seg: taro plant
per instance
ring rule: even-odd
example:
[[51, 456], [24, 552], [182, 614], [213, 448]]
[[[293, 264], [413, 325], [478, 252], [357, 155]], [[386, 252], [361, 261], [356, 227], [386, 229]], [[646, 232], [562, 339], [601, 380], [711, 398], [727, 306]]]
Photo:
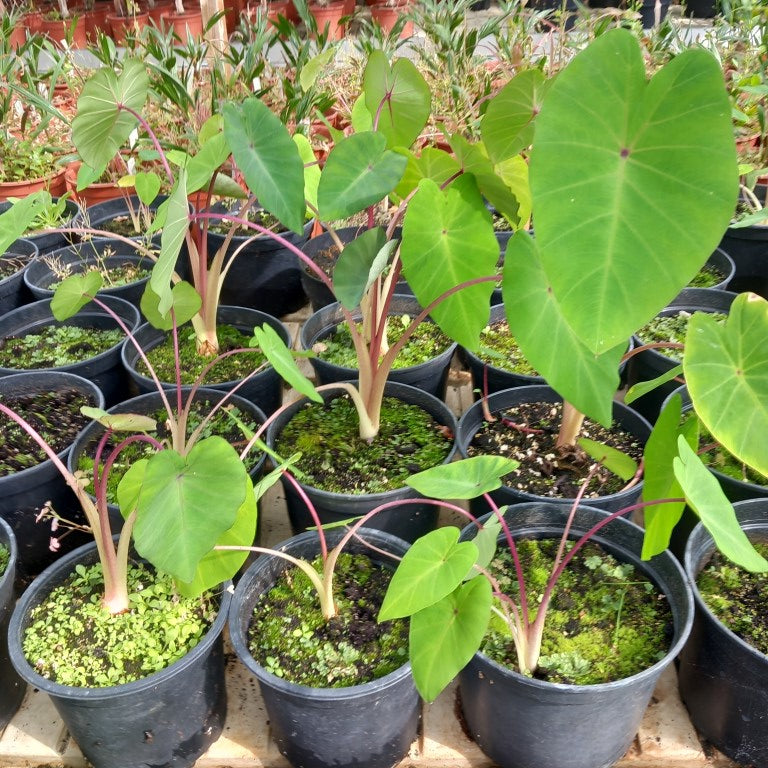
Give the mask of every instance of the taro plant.
[[[104, 580], [103, 606], [113, 615], [130, 609], [131, 601], [126, 582], [130, 544], [157, 569], [172, 576], [181, 595], [196, 596], [230, 578], [242, 564], [245, 556], [242, 552], [213, 550], [216, 544], [250, 544], [255, 536], [256, 504], [252, 483], [240, 456], [230, 444], [219, 436], [200, 437], [213, 414], [225, 403], [226, 398], [214, 406], [193, 431], [186, 426], [198, 380], [185, 400], [179, 384], [175, 392], [166, 392], [149, 366], [168, 417], [169, 444], [162, 444], [151, 433], [155, 427], [154, 420], [139, 414], [109, 414], [94, 408], [85, 413], [107, 427], [97, 446], [93, 478], [94, 498], [89, 495], [77, 477], [71, 473], [42, 438], [24, 419], [0, 402], [0, 412], [24, 429], [54, 464], [78, 500], [96, 542]], [[69, 317], [91, 300], [109, 312], [96, 295], [101, 283], [101, 275], [96, 271], [70, 277], [58, 287], [51, 308], [59, 321]], [[120, 452], [134, 442], [143, 442], [157, 450], [148, 458], [135, 461], [124, 474], [117, 488], [117, 498], [125, 521], [117, 543], [113, 539], [107, 504], [107, 477]], [[173, 309], [183, 322], [185, 309], [179, 305]], [[114, 316], [131, 341], [131, 332]], [[107, 451], [109, 440], [116, 440], [115, 447]]]
[[[561, 534], [552, 567], [541, 594], [541, 599], [533, 608], [518, 553], [519, 542], [514, 540], [503, 514], [488, 494], [500, 485], [500, 477], [513, 469], [514, 462], [497, 456], [482, 456], [436, 467], [412, 476], [407, 483], [426, 495], [467, 499], [483, 494], [493, 511], [473, 540], [460, 541], [458, 528], [450, 526], [434, 530], [415, 542], [403, 558], [391, 582], [379, 616], [380, 621], [410, 616], [409, 651], [415, 682], [423, 698], [431, 702], [458, 673], [480, 647], [491, 623], [506, 629], [516, 649], [518, 671], [530, 677], [540, 664], [542, 635], [552, 599], [562, 575], [584, 546], [605, 526], [618, 517], [650, 505], [643, 501], [605, 516], [568, 548], [567, 544], [581, 495], [575, 500]], [[758, 554], [738, 526], [733, 509], [707, 516], [707, 523], [728, 556], [751, 571], [768, 571], [768, 562]], [[512, 562], [514, 594], [505, 594], [489, 567], [499, 542], [508, 546]], [[708, 474], [705, 469], [690, 468], [687, 463], [674, 467], [681, 478], [688, 472], [696, 472], [684, 485], [693, 489]], [[652, 502], [660, 506], [686, 502], [683, 498], [660, 498]], [[469, 517], [459, 506], [445, 505]], [[700, 500], [703, 492], [694, 490]]]

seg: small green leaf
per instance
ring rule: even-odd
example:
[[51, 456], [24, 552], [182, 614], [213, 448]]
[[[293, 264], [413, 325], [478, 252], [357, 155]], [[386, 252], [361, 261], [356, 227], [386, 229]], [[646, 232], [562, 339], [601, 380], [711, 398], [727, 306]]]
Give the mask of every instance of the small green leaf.
[[77, 274], [63, 280], [56, 289], [50, 305], [52, 313], [57, 320], [61, 321], [72, 317], [91, 301], [101, 287], [103, 282], [101, 274], [98, 270], [89, 270], [88, 272]]
[[258, 345], [271, 364], [282, 378], [293, 388], [301, 394], [316, 402], [322, 402], [322, 398], [311, 382], [299, 369], [290, 351], [278, 334], [270, 325], [254, 328], [255, 345], [251, 344], [253, 346]]
[[610, 471], [626, 482], [633, 478], [637, 470], [637, 463], [629, 456], [623, 452], [599, 442], [584, 437], [580, 437], [577, 442], [585, 451], [589, 455], [604, 466]]
[[160, 191], [161, 183], [159, 176], [155, 173], [137, 172], [134, 177], [134, 184], [137, 196], [146, 205], [150, 205], [155, 199]]
[[379, 621], [412, 615], [424, 608], [433, 604], [452, 592], [461, 584], [472, 565], [477, 561], [478, 550], [476, 545], [471, 541], [458, 542], [459, 530], [451, 525], [431, 532], [417, 540], [405, 554], [391, 580], [379, 614]]
[[674, 473], [684, 492], [687, 500], [711, 535], [721, 553], [738, 565], [752, 572], [762, 572], [768, 570], [768, 562], [757, 553], [739, 524], [732, 505], [725, 496], [716, 478], [704, 465], [684, 437], [680, 436], [678, 440], [679, 456], [674, 459]]
[[501, 487], [501, 478], [518, 467], [520, 463], [498, 456], [487, 455], [464, 459], [460, 461], [439, 465], [413, 475], [406, 480], [407, 484], [426, 497], [449, 499], [472, 499]]
[[421, 696], [428, 702], [433, 701], [470, 660], [479, 648], [487, 629], [491, 613], [492, 587], [485, 577], [479, 576], [463, 584], [455, 591], [437, 603], [419, 612], [411, 618], [409, 635], [410, 657], [415, 684]]
[[[487, 569], [495, 555], [498, 539], [502, 529], [499, 517], [494, 513], [483, 523], [472, 540], [478, 548], [478, 557], [467, 578], [469, 578], [477, 574], [476, 567]], [[505, 513], [506, 507], [499, 510], [502, 515]]]
[[302, 134], [294, 134], [293, 140], [297, 147], [304, 166], [304, 194], [307, 204], [307, 214], [311, 219], [310, 206], [317, 210], [317, 192], [321, 174], [321, 169], [310, 143], [308, 139]]
[[172, 287], [171, 294], [171, 306], [165, 314], [161, 314], [159, 310], [160, 297], [154, 292], [149, 284], [146, 285], [140, 304], [141, 312], [152, 326], [161, 330], [171, 330], [173, 326], [173, 317], [175, 317], [177, 327], [191, 319], [200, 309], [202, 303], [199, 295], [192, 285], [183, 280]]
[[28, 229], [40, 210], [44, 209], [52, 203], [50, 193], [44, 190], [14, 201], [8, 210], [0, 214], [0, 253], [6, 253], [13, 242], [23, 236]]
[[375, 227], [364, 232], [345, 246], [339, 256], [333, 272], [333, 283], [335, 296], [345, 308], [352, 310], [358, 306], [364, 294], [386, 267], [392, 254], [398, 245], [398, 241], [387, 241], [385, 229], [379, 227]]
[[677, 365], [655, 378], [650, 380], [639, 382], [630, 387], [624, 397], [625, 404], [629, 404], [640, 397], [655, 389], [661, 385], [677, 377], [682, 375], [682, 365]]
[[107, 428], [116, 431], [141, 432], [155, 431], [156, 427], [156, 421], [146, 415], [130, 413], [109, 413], [101, 409], [88, 406], [84, 406], [80, 409], [82, 414], [98, 422]]
[[336, 55], [337, 51], [336, 47], [331, 47], [308, 60], [301, 68], [298, 74], [299, 84], [304, 91], [309, 90], [314, 84], [317, 78], [328, 66], [332, 62]]

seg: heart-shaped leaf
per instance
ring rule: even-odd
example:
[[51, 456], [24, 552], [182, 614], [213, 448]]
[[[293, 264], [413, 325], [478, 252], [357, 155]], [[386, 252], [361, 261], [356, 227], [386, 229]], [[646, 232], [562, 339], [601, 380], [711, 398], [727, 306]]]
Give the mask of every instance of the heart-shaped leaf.
[[236, 163], [242, 172], [249, 189], [256, 195], [260, 204], [290, 230], [300, 234], [303, 228], [306, 206], [304, 196], [304, 165], [296, 145], [280, 119], [264, 104], [254, 96], [237, 105], [228, 102], [223, 109], [224, 133]]
[[221, 437], [213, 436], [196, 442], [186, 457], [170, 449], [158, 452], [148, 460], [138, 500], [137, 515], [133, 535], [136, 551], [160, 570], [170, 574], [181, 582], [192, 582], [199, 563], [225, 532], [233, 526], [245, 497], [247, 471], [233, 447]]
[[458, 542], [459, 530], [451, 525], [431, 532], [420, 538], [408, 549], [391, 580], [379, 614], [379, 621], [409, 616], [440, 600], [458, 587], [478, 557], [478, 549], [473, 542]]
[[52, 314], [57, 320], [61, 321], [73, 316], [92, 300], [103, 284], [102, 274], [97, 270], [93, 269], [86, 272], [77, 274], [65, 279], [57, 286], [50, 305]]
[[411, 476], [406, 480], [407, 484], [425, 497], [449, 499], [472, 499], [496, 489], [500, 487], [502, 477], [517, 468], [518, 462], [499, 456], [475, 456], [455, 462], [439, 465]]
[[542, 266], [535, 242], [527, 232], [519, 231], [508, 242], [504, 263], [502, 286], [505, 308], [510, 330], [528, 361], [565, 400], [573, 404], [577, 409], [606, 426], [612, 422], [613, 397], [619, 385], [619, 362], [626, 347], [626, 343], [597, 357], [580, 341], [565, 319]]
[[687, 385], [695, 410], [708, 430], [727, 450], [762, 474], [768, 476], [768, 451], [765, 446], [768, 428], [768, 301], [754, 294], [741, 294], [732, 303], [726, 322], [719, 325], [710, 313], [694, 313], [688, 324], [683, 365]]
[[[186, 185], [187, 195], [202, 189], [207, 190], [211, 180], [216, 172], [230, 155], [230, 148], [224, 133], [219, 133], [210, 137], [194, 156], [188, 157], [185, 167], [187, 171], [187, 181]], [[240, 197], [245, 197], [242, 188], [230, 179], [237, 188]]]
[[443, 150], [432, 147], [425, 147], [420, 154], [416, 155], [409, 151], [404, 154], [408, 161], [402, 179], [395, 189], [395, 193], [401, 198], [404, 198], [418, 187], [419, 182], [423, 179], [430, 179], [440, 186], [444, 185], [449, 179], [457, 174], [460, 169], [458, 162], [453, 156]]
[[660, 311], [696, 273], [718, 243], [729, 222], [737, 194], [736, 159], [728, 99], [718, 61], [701, 47], [679, 53], [647, 82], [645, 64], [638, 43], [629, 31], [617, 28], [597, 38], [559, 74], [545, 96], [536, 124], [530, 169], [536, 237], [545, 270], [564, 317], [590, 350], [597, 354], [617, 346]]
[[327, 221], [346, 218], [380, 201], [393, 190], [402, 177], [407, 161], [405, 157], [386, 149], [386, 141], [383, 135], [375, 132], [355, 133], [335, 145], [329, 154], [322, 172], [318, 188], [318, 202], [320, 217]]
[[[490, 215], [471, 176], [463, 175], [443, 191], [432, 180], [424, 179], [409, 204], [404, 220], [400, 255], [404, 274], [421, 305], [425, 307], [445, 292], [476, 278], [494, 275], [499, 256], [499, 246], [494, 233]], [[493, 289], [493, 282], [483, 282], [463, 288], [447, 298], [431, 311], [431, 315], [445, 333], [468, 349], [477, 349], [480, 333], [487, 323], [490, 313], [490, 296]]]
[[433, 701], [470, 660], [479, 647], [487, 629], [491, 613], [491, 585], [485, 577], [479, 576], [461, 585], [456, 591], [439, 602], [419, 612], [411, 618], [409, 634], [410, 657], [415, 684], [421, 696], [428, 702]]
[[156, 173], [139, 172], [134, 175], [134, 184], [137, 195], [142, 203], [149, 205], [154, 201], [160, 191], [161, 181], [159, 177]]
[[175, 318], [177, 327], [188, 321], [199, 312], [202, 302], [200, 296], [191, 284], [183, 280], [172, 287], [171, 294], [171, 305], [166, 313], [161, 314], [159, 310], [160, 297], [152, 289], [148, 283], [141, 298], [140, 307], [143, 315], [152, 326], [161, 330], [172, 330]]
[[101, 172], [118, 152], [137, 124], [137, 118], [125, 108], [138, 112], [143, 108], [149, 89], [149, 80], [144, 62], [130, 58], [123, 61], [122, 70], [119, 74], [111, 67], [98, 68], [83, 87], [77, 106], [77, 114], [72, 123], [72, 140], [82, 160], [89, 166]]
[[374, 119], [378, 115], [377, 130], [385, 136], [387, 148], [409, 147], [420, 134], [427, 122], [431, 111], [431, 96], [429, 87], [413, 62], [406, 58], [398, 58], [390, 68], [385, 54], [379, 50], [374, 50], [369, 56], [363, 78], [363, 86], [366, 107]]

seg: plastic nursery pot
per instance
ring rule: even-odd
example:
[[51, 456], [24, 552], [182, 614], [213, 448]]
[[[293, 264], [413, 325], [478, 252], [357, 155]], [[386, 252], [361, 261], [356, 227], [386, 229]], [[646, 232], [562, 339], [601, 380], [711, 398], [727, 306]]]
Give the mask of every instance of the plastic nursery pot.
[[[486, 400], [491, 414], [525, 403], [539, 402], [550, 403], [560, 403], [563, 399], [549, 386], [536, 385], [509, 389], [491, 394]], [[460, 417], [457, 435], [457, 447], [463, 457], [467, 456], [468, 449], [475, 435], [485, 422], [481, 401], [477, 401]], [[651, 425], [640, 415], [622, 403], [614, 401], [613, 408], [614, 423], [644, 444], [650, 435]], [[540, 496], [504, 485], [490, 494], [497, 506], [527, 502], [540, 502], [570, 508], [574, 498], [552, 498]], [[617, 511], [635, 502], [642, 491], [642, 481], [630, 488], [619, 492], [586, 500], [590, 506], [610, 512]], [[470, 501], [470, 508], [476, 516], [489, 512], [488, 504], [481, 498]]]
[[[334, 523], [363, 515], [378, 506], [387, 502], [424, 498], [408, 486], [393, 490], [370, 494], [345, 494], [326, 491], [298, 482], [314, 506], [323, 524]], [[412, 542], [435, 527], [439, 508], [432, 504], [416, 504], [410, 503], [388, 509], [376, 515], [367, 523], [368, 527], [383, 530], [407, 541]], [[439, 423], [456, 435], [456, 419], [450, 409], [441, 401], [425, 392], [403, 384], [388, 382], [385, 387], [385, 396], [393, 396], [407, 403], [418, 405], [429, 413]], [[304, 501], [291, 482], [282, 477], [282, 484], [292, 529], [296, 534], [315, 525]], [[302, 397], [280, 413], [270, 425], [267, 432], [267, 444], [274, 449], [277, 438], [291, 418], [310, 401]], [[325, 402], [343, 394], [342, 390], [320, 392]], [[454, 445], [444, 463], [451, 462], [455, 453]]]
[[[297, 310], [305, 304], [306, 298], [301, 281], [301, 267], [298, 256], [267, 235], [259, 235], [239, 252], [226, 275], [222, 287], [220, 300], [222, 304], [252, 308], [279, 317]], [[209, 259], [222, 247], [227, 235], [209, 230], [207, 243]], [[306, 224], [301, 236], [289, 231], [279, 235], [295, 246], [300, 248], [308, 238], [311, 224]], [[252, 235], [235, 235], [227, 251], [227, 259], [250, 239]], [[218, 204], [209, 209], [215, 213], [224, 213], [230, 210], [225, 204]], [[209, 226], [219, 222], [211, 221]]]
[[[404, 758], [416, 736], [421, 702], [414, 686], [409, 662], [378, 680], [344, 688], [314, 688], [289, 682], [266, 671], [248, 651], [247, 634], [254, 606], [262, 594], [268, 591], [283, 571], [292, 566], [280, 558], [262, 555], [249, 567], [236, 588], [229, 619], [230, 640], [239, 658], [257, 679], [266, 707], [272, 735], [280, 751], [293, 766], [310, 766], [317, 768], [389, 768]], [[307, 532], [279, 544], [274, 548], [300, 558], [313, 558], [320, 552], [317, 532]], [[362, 528], [358, 535], [379, 549], [398, 555], [405, 554], [407, 543], [380, 531]], [[390, 564], [381, 552], [371, 552], [360, 540], [352, 540], [344, 550], [354, 553], [370, 553], [374, 561]], [[327, 530], [326, 537], [331, 547], [344, 535], [341, 530]]]
[[167, 11], [161, 14], [161, 20], [167, 29], [172, 30], [174, 34], [178, 37], [182, 45], [186, 45], [189, 40], [199, 39], [202, 37], [204, 28], [201, 11], [188, 11], [182, 14], [174, 11]]
[[[21, 580], [38, 573], [58, 556], [50, 550], [50, 526], [47, 522], [36, 523], [36, 516], [48, 500], [63, 517], [84, 523], [75, 497], [50, 459], [35, 466], [0, 477], [0, 517], [10, 525], [16, 538], [18, 549], [17, 574]], [[9, 397], [42, 392], [72, 389], [84, 395], [90, 406], [104, 408], [104, 396], [96, 385], [82, 377], [69, 373], [50, 371], [20, 373], [0, 378], [0, 401], [6, 402]], [[73, 532], [61, 540], [62, 551], [66, 552], [86, 541], [85, 534]], [[58, 452], [58, 458], [65, 464], [71, 445]], [[7, 424], [6, 417], [2, 416], [2, 423]]]
[[[758, 766], [768, 765], [768, 689], [765, 684], [768, 674], [768, 657], [747, 643], [726, 627], [708, 608], [695, 584], [699, 573], [707, 563], [714, 550], [714, 542], [704, 527], [699, 523], [691, 534], [685, 551], [685, 570], [692, 583], [696, 609], [694, 625], [689, 639], [681, 653], [678, 674], [680, 692], [693, 724], [706, 739], [739, 764]], [[768, 540], [768, 499], [756, 499], [736, 503], [734, 508], [742, 528], [752, 540]]]
[[9, 524], [0, 517], [0, 544], [6, 548], [9, 554], [9, 560], [5, 570], [0, 576], [0, 729], [4, 728], [18, 709], [26, 691], [26, 685], [18, 675], [10, 662], [8, 647], [8, 627], [12, 610], [16, 601], [14, 586], [18, 553], [15, 536]]
[[[735, 273], [728, 289], [737, 293], [751, 291], [768, 299], [768, 224], [756, 224], [744, 227], [728, 227], [720, 243], [720, 247], [730, 255], [735, 265]], [[766, 185], [757, 183], [755, 190], [758, 200], [764, 204], [766, 199]]]
[[729, 285], [735, 274], [735, 265], [732, 259], [726, 251], [719, 247], [715, 249], [706, 262], [705, 267], [712, 268], [716, 270], [725, 277], [719, 282], [709, 287], [710, 289], [729, 290]]
[[18, 307], [33, 301], [34, 297], [24, 283], [24, 273], [28, 265], [38, 255], [38, 249], [34, 242], [23, 237], [13, 242], [2, 256], [0, 262], [4, 266], [9, 265], [9, 269], [16, 267], [16, 271], [6, 277], [0, 279], [0, 316]]
[[[66, 276], [83, 273], [103, 266], [106, 270], [115, 269], [128, 265], [145, 270], [151, 270], [154, 264], [153, 260], [139, 252], [129, 244], [121, 240], [111, 240], [104, 238], [69, 246], [55, 250], [31, 263], [24, 274], [24, 282], [36, 299], [49, 299], [53, 296], [56, 284]], [[149, 273], [146, 276], [125, 284], [111, 286], [106, 279], [99, 296], [116, 296], [138, 307], [146, 285], [149, 279]]]
[[[728, 291], [703, 288], [685, 288], [658, 316], [677, 315], [681, 310], [691, 313], [696, 311], [709, 312], [728, 313], [731, 305], [737, 294]], [[652, 349], [643, 351], [630, 358], [628, 364], [628, 382], [630, 386], [639, 382], [651, 380], [661, 375], [681, 362]], [[652, 423], [656, 420], [664, 401], [681, 383], [673, 380], [657, 387], [650, 392], [636, 399], [631, 403], [631, 407], [636, 410]], [[645, 342], [637, 334], [633, 339], [635, 346], [640, 346]]]
[[32, 686], [48, 694], [67, 728], [88, 761], [99, 768], [145, 768], [152, 765], [180, 768], [193, 765], [197, 759], [221, 734], [226, 716], [225, 668], [222, 637], [231, 598], [227, 590], [221, 589], [219, 613], [212, 626], [195, 647], [175, 663], [138, 681], [104, 688], [85, 688], [58, 684], [38, 674], [25, 657], [22, 648], [24, 633], [30, 622], [30, 613], [51, 591], [71, 574], [77, 564], [92, 564], [98, 559], [94, 542], [72, 552], [44, 571], [27, 589], [18, 603], [10, 621], [9, 646], [12, 663], [23, 678]]
[[[96, 229], [104, 229], [117, 219], [125, 218], [131, 221], [131, 215], [139, 215], [139, 220], [142, 224], [144, 220], [140, 213], [141, 209], [148, 208], [151, 213], [155, 214], [160, 205], [167, 199], [167, 195], [158, 195], [147, 207], [134, 195], [126, 196], [125, 192], [119, 197], [91, 205], [87, 209], [87, 220], [90, 226]], [[143, 237], [143, 230], [133, 236]]]
[[[461, 706], [470, 734], [489, 757], [501, 768], [606, 768], [616, 762], [630, 746], [660, 675], [678, 654], [689, 634], [693, 620], [693, 601], [689, 585], [678, 561], [667, 550], [649, 561], [640, 560], [643, 537], [642, 529], [625, 519], [618, 517], [599, 531], [592, 539], [621, 561], [628, 562], [647, 576], [666, 597], [673, 616], [674, 630], [666, 655], [654, 665], [633, 676], [609, 683], [582, 686], [551, 683], [527, 677], [497, 663], [479, 651], [459, 675]], [[559, 538], [570, 510], [567, 506], [542, 503], [529, 503], [511, 506], [504, 514], [514, 537]], [[571, 538], [578, 538], [606, 516], [606, 512], [587, 506], [579, 507], [575, 517]], [[474, 536], [475, 526], [471, 523], [462, 533], [463, 539]]]
[[[272, 367], [268, 367], [256, 374], [244, 385], [238, 388], [237, 394], [250, 401], [268, 415], [275, 411], [281, 405], [283, 383], [281, 378]], [[252, 333], [254, 327], [266, 324], [275, 329], [286, 345], [290, 345], [290, 336], [286, 327], [275, 318], [265, 313], [248, 308], [220, 306], [217, 313], [217, 323], [221, 325], [230, 325], [248, 334]], [[156, 387], [152, 379], [137, 370], [139, 355], [132, 341], [127, 339], [122, 348], [122, 361], [137, 391], [141, 393], [154, 391]], [[139, 327], [134, 335], [134, 339], [146, 353], [163, 342], [169, 334], [146, 323]], [[225, 391], [233, 390], [239, 381], [218, 382], [206, 380], [205, 387]], [[162, 382], [167, 389], [175, 389], [175, 382]]]
[[[74, 442], [67, 458], [68, 469], [72, 472], [76, 472], [81, 457], [85, 454], [92, 456], [95, 448], [105, 429], [100, 423], [92, 420], [78, 435]], [[196, 391], [195, 400], [203, 399], [215, 404], [226, 397], [228, 402], [261, 424], [267, 419], [262, 410], [249, 401], [237, 394], [229, 394], [225, 391], [208, 388], [200, 388]], [[153, 391], [142, 394], [118, 404], [109, 409], [108, 413], [136, 413], [147, 415], [164, 407], [159, 392]], [[108, 504], [113, 533], [122, 528], [123, 518], [116, 504]], [[266, 457], [263, 453], [249, 473], [254, 482], [262, 474]], [[175, 392], [168, 391], [169, 401], [173, 408], [176, 403]], [[184, 403], [189, 395], [190, 387], [184, 387], [182, 399]]]
[[[38, 249], [40, 255], [55, 249], [66, 245], [76, 239], [73, 235], [55, 232], [37, 233], [31, 231], [24, 234], [25, 239], [32, 241]], [[82, 213], [80, 207], [71, 200], [66, 200], [63, 215], [59, 227], [75, 228], [82, 224]], [[0, 202], [0, 214], [4, 213], [12, 204], [7, 202]], [[54, 202], [58, 201], [54, 197]]]
[[[73, 326], [96, 329], [114, 329], [120, 327], [115, 319], [100, 307], [92, 302], [66, 321], [60, 322], [56, 321], [50, 309], [51, 300], [41, 300], [12, 311], [0, 319], [0, 339], [22, 336], [32, 333], [37, 333], [46, 326]], [[120, 362], [120, 354], [123, 341], [122, 332], [120, 340], [104, 352], [82, 361], [48, 370], [54, 370], [73, 373], [92, 381], [102, 392], [108, 407], [127, 397], [127, 383]], [[139, 312], [135, 306], [117, 297], [103, 297], [102, 301], [121, 319], [130, 330], [135, 329], [139, 321]], [[18, 373], [20, 369], [0, 368], [0, 376]]]
[[[457, 347], [456, 343], [450, 343], [446, 349], [437, 356], [417, 365], [394, 369], [390, 372], [388, 380], [415, 387], [439, 398], [444, 397], [451, 360]], [[340, 304], [334, 303], [314, 313], [302, 326], [300, 340], [303, 349], [311, 350], [316, 343], [331, 335], [344, 320]], [[317, 356], [309, 359], [320, 384], [351, 380], [358, 377], [358, 370], [337, 365]], [[407, 315], [413, 318], [422, 310], [415, 297], [394, 295], [390, 305], [390, 316]], [[361, 316], [359, 312], [352, 313], [358, 320]]]

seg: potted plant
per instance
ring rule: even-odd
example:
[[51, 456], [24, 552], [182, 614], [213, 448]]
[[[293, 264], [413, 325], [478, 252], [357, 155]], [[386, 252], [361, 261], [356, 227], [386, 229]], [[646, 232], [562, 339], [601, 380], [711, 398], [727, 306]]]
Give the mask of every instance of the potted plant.
[[64, 42], [71, 46], [78, 48], [86, 48], [87, 44], [85, 23], [80, 15], [71, 16], [67, 0], [58, 0], [58, 10], [52, 9], [43, 13], [40, 23], [39, 31], [50, 38], [53, 43], [60, 45]]
[[3, 256], [0, 260], [0, 316], [23, 304], [28, 303], [31, 298], [23, 280], [23, 275], [28, 264], [36, 257], [38, 252], [37, 247], [33, 242], [24, 238], [20, 238], [6, 246]]
[[22, 700], [26, 691], [26, 687], [11, 665], [8, 653], [7, 630], [15, 598], [15, 578], [18, 559], [18, 549], [13, 531], [6, 521], [0, 517], [0, 694], [0, 727], [4, 727], [14, 715]]
[[[112, 415], [95, 408], [87, 412], [107, 427], [99, 445], [102, 452], [113, 433], [124, 435], [106, 456], [96, 455], [93, 499], [32, 426], [2, 403], [0, 412], [24, 429], [48, 456], [76, 496], [96, 542], [58, 561], [29, 587], [12, 618], [11, 657], [20, 674], [51, 695], [69, 729], [89, 760], [97, 764], [164, 764], [180, 758], [183, 765], [191, 765], [222, 730], [226, 707], [222, 634], [230, 597], [221, 587], [243, 563], [244, 553], [213, 550], [217, 544], [250, 545], [255, 535], [256, 499], [248, 472], [234, 448], [219, 436], [203, 437], [202, 425], [187, 433], [187, 416], [191, 397], [184, 401], [181, 388], [168, 396], [157, 381], [158, 392], [164, 404], [171, 434], [169, 444], [162, 444], [152, 435], [154, 420], [135, 414]], [[95, 596], [79, 608], [115, 640], [95, 639], [102, 651], [111, 648], [107, 663], [102, 652], [80, 651], [81, 662], [60, 663], [61, 657], [44, 660], [48, 638], [34, 639], [35, 612], [68, 579]], [[117, 492], [124, 523], [119, 538], [113, 539], [106, 494], [110, 466], [129, 444], [143, 441], [158, 450], [150, 458], [133, 462], [121, 481]], [[101, 279], [96, 271], [65, 280], [54, 299], [58, 316], [70, 315], [89, 300], [104, 304], [96, 295]], [[176, 616], [153, 630], [144, 619], [150, 601], [150, 617]], [[130, 635], [140, 645], [133, 660], [127, 659], [125, 638]], [[59, 648], [62, 653], [76, 652], [69, 639]], [[65, 586], [64, 604], [73, 597], [72, 589]], [[131, 548], [152, 567], [136, 560]], [[52, 617], [57, 608], [41, 608]], [[159, 612], [156, 600], [167, 600]]]
[[173, 10], [169, 10], [162, 13], [161, 18], [162, 23], [171, 30], [175, 36], [177, 36], [182, 44], [186, 44], [187, 40], [193, 38], [201, 38], [203, 33], [203, 24], [202, 13], [199, 7], [189, 11], [185, 10], [184, 3], [180, 0], [175, 0]]
[[64, 193], [61, 183], [65, 169], [57, 164], [56, 159], [52, 153], [44, 148], [40, 143], [30, 139], [21, 139], [11, 136], [4, 132], [0, 132], [0, 148], [2, 148], [2, 162], [0, 166], [0, 201], [21, 197], [42, 189], [48, 189], [53, 195], [60, 195]]
[[107, 20], [110, 25], [115, 42], [119, 45], [124, 45], [128, 39], [136, 39], [139, 35], [142, 28], [148, 22], [149, 14], [140, 10], [138, 3], [134, 0], [114, 0], [114, 13], [107, 14]]

